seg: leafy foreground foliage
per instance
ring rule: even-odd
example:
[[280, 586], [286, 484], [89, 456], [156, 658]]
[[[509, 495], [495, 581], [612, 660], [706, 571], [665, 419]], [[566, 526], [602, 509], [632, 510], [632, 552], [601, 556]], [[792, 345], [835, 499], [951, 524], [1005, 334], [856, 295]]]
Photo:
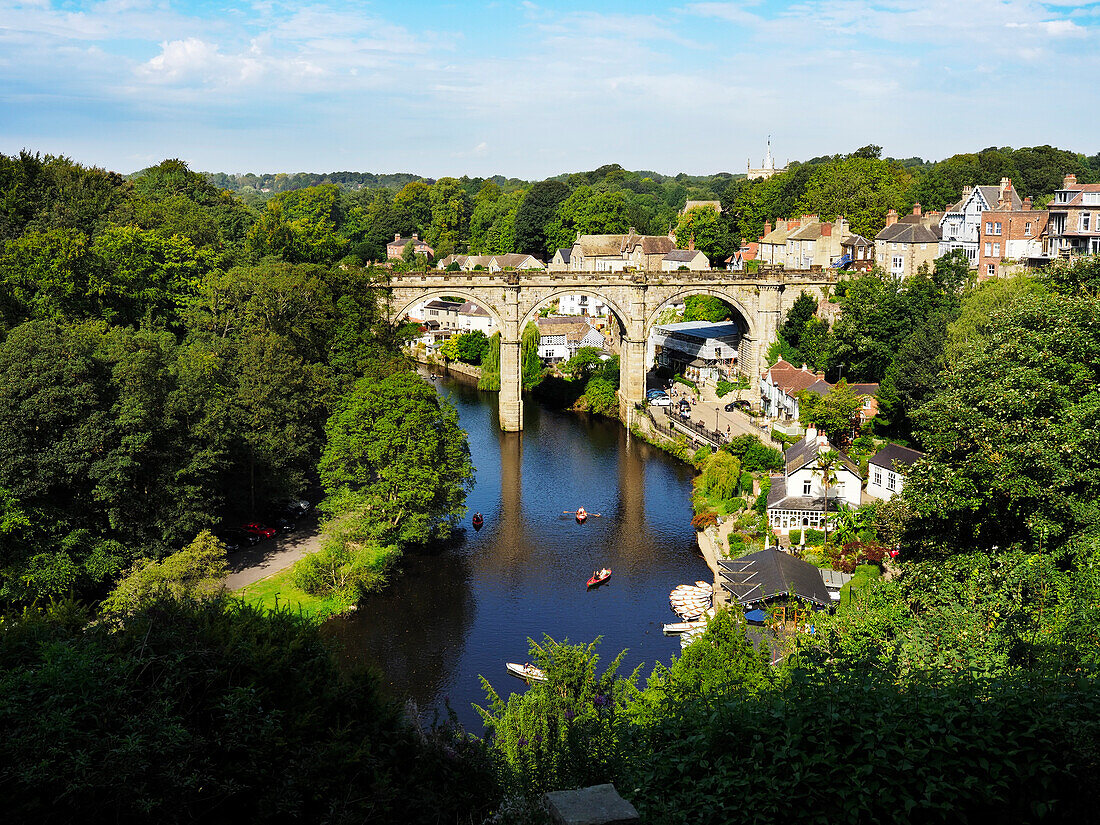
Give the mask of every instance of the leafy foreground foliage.
[[376, 678], [364, 672], [341, 672], [314, 625], [287, 612], [270, 613], [227, 600], [200, 603], [166, 600], [153, 603], [131, 617], [120, 631], [92, 622], [90, 611], [68, 601], [3, 617], [0, 626], [0, 726], [6, 753], [0, 764], [0, 795], [8, 821], [192, 822], [196, 820], [258, 822], [452, 822], [482, 815], [498, 793], [483, 746], [444, 727], [423, 731], [406, 721], [396, 707], [378, 697]]

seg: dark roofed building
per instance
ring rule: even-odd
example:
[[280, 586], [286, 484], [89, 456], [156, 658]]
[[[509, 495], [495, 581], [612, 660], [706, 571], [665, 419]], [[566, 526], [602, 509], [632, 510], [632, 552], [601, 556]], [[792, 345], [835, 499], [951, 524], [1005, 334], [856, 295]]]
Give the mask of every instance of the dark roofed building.
[[868, 496], [886, 501], [902, 491], [905, 477], [913, 464], [925, 455], [921, 452], [892, 443], [879, 450], [868, 462], [868, 481], [866, 491]]
[[719, 562], [719, 574], [723, 587], [740, 606], [747, 607], [764, 605], [772, 601], [789, 598], [791, 594], [820, 608], [828, 608], [833, 601], [818, 568], [791, 555], [775, 549], [767, 549], [735, 560]]

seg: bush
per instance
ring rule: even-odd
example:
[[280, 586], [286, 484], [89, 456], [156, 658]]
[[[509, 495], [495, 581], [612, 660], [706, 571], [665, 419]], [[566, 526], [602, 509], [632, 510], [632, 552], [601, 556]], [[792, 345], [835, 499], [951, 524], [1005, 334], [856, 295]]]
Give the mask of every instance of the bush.
[[208, 531], [202, 531], [189, 546], [168, 556], [159, 562], [147, 559], [139, 561], [108, 595], [102, 606], [105, 613], [118, 617], [132, 613], [150, 602], [163, 598], [207, 598], [221, 592], [228, 569], [224, 544]]
[[740, 478], [740, 462], [731, 455], [720, 451], [711, 456], [703, 472], [703, 484], [706, 492], [721, 499], [728, 500], [734, 498], [737, 494]]
[[755, 501], [754, 506], [755, 511], [762, 516], [766, 514], [767, 500], [771, 485], [771, 477], [765, 477], [761, 482], [761, 490]]
[[803, 531], [800, 529], [796, 530], [791, 530], [789, 534], [790, 543], [792, 547], [801, 546], [803, 542]]
[[741, 494], [751, 494], [753, 492], [754, 480], [752, 473], [744, 471], [744, 466], [742, 463], [742, 471], [739, 481], [739, 488], [738, 492]]
[[723, 398], [728, 394], [736, 389], [736, 385], [724, 379], [719, 379], [716, 386], [716, 394], [719, 398]]
[[777, 429], [772, 428], [771, 435], [773, 439], [783, 444], [785, 449], [802, 440], [798, 437], [790, 436]]
[[691, 462], [698, 472], [703, 472], [713, 453], [710, 447], [704, 446], [699, 448], [693, 453]]
[[807, 529], [805, 532], [805, 543], [810, 546], [819, 546], [824, 544], [825, 540], [825, 535], [824, 531], [812, 529]]
[[708, 528], [717, 526], [717, 515], [713, 512], [707, 511], [696, 514], [692, 519], [691, 524], [696, 530], [700, 532]]

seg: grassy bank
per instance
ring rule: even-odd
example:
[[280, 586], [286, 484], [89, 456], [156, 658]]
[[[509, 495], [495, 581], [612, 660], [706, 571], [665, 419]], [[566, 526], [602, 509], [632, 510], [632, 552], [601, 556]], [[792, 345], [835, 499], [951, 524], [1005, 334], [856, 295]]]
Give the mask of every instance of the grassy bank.
[[264, 579], [257, 581], [234, 593], [248, 604], [266, 609], [286, 608], [318, 621], [323, 621], [331, 617], [348, 611], [353, 606], [335, 596], [317, 597], [304, 592], [292, 583], [292, 567]]

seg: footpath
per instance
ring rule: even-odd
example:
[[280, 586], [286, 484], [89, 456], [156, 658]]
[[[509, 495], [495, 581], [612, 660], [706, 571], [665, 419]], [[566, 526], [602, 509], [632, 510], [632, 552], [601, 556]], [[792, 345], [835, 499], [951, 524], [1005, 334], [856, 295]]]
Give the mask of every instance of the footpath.
[[319, 526], [315, 514], [300, 520], [294, 530], [251, 547], [243, 548], [232, 555], [229, 560], [230, 573], [225, 582], [228, 591], [235, 591], [288, 568], [305, 555], [318, 550], [320, 546]]

